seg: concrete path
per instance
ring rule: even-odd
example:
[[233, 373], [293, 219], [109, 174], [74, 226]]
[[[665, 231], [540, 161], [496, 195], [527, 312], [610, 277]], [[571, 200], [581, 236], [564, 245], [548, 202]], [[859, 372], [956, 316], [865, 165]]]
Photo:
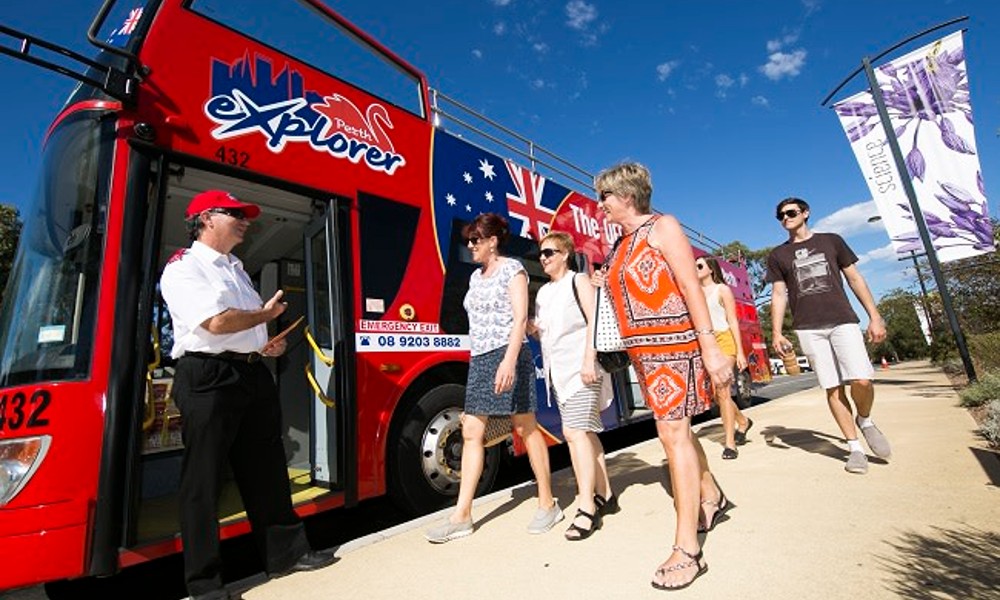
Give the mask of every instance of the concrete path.
[[[879, 370], [873, 418], [894, 445], [890, 463], [873, 457], [866, 476], [844, 472], [845, 448], [819, 388], [803, 391], [748, 410], [755, 423], [737, 461], [721, 461], [721, 425], [715, 420], [697, 428], [719, 482], [736, 506], [703, 543], [709, 571], [688, 589], [672, 594], [689, 598], [874, 600], [879, 598], [1000, 599], [1000, 459], [976, 433], [976, 426], [941, 370], [921, 361]], [[584, 542], [567, 542], [562, 534], [574, 509], [575, 484], [570, 470], [557, 473], [553, 481], [568, 519], [547, 534], [534, 536], [524, 532], [535, 508], [533, 484], [491, 494], [477, 502], [475, 535], [441, 545], [430, 545], [423, 537], [424, 528], [446, 516], [448, 510], [342, 546], [338, 563], [317, 572], [297, 574], [257, 585], [242, 594], [246, 600], [453, 599], [569, 598], [594, 600], [660, 598], [669, 595], [648, 585], [654, 570], [669, 555], [674, 523], [661, 445], [653, 440], [616, 452], [608, 461], [623, 511], [605, 519], [604, 528]]]

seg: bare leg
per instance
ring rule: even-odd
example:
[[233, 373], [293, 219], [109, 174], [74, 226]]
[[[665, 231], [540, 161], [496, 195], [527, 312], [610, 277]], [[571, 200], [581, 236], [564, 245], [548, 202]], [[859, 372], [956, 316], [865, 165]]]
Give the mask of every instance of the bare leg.
[[857, 410], [857, 414], [862, 417], [869, 417], [873, 406], [874, 398], [874, 387], [871, 380], [853, 380], [851, 383], [851, 397]]
[[[595, 514], [596, 506], [594, 502], [595, 484], [597, 465], [594, 449], [587, 431], [563, 427], [563, 431], [569, 445], [570, 456], [577, 482], [577, 508], [591, 514]], [[573, 522], [583, 528], [589, 528], [590, 522], [581, 516], [578, 522]]]
[[[828, 404], [829, 408], [842, 433], [847, 440], [855, 440], [858, 436], [857, 430], [854, 421], [851, 407], [846, 397], [846, 391], [844, 385], [833, 388], [826, 389]], [[870, 403], [868, 408], [870, 411]]]
[[526, 413], [512, 415], [514, 428], [525, 444], [531, 467], [537, 483], [539, 507], [545, 509], [552, 508], [554, 501], [551, 484], [551, 475], [548, 448], [543, 435], [537, 426], [537, 422], [533, 413]]
[[[674, 502], [677, 513], [677, 526], [673, 543], [691, 554], [696, 554], [701, 550], [697, 534], [704, 466], [702, 462], [704, 454], [697, 451], [700, 446], [690, 427], [690, 417], [673, 421], [656, 420], [658, 436], [667, 456]], [[653, 582], [670, 587], [682, 585], [693, 579], [699, 569], [695, 564], [682, 569], [670, 570], [666, 569], [689, 560], [685, 555], [674, 550], [671, 555], [655, 574]]]
[[606, 499], [612, 495], [612, 491], [606, 462], [605, 451], [598, 435], [593, 432], [588, 432], [588, 435], [592, 440], [593, 447], [596, 455], [596, 471], [595, 492]]
[[484, 438], [487, 416], [462, 415], [462, 423], [463, 446], [461, 464], [461, 475], [458, 499], [455, 509], [449, 519], [450, 523], [462, 523], [472, 519], [471, 510], [479, 480], [483, 470], [485, 457]]

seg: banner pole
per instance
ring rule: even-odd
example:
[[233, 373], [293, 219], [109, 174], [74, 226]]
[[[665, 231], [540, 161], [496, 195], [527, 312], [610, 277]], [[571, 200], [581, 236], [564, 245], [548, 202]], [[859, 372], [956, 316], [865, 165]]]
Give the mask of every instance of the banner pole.
[[944, 312], [948, 319], [969, 383], [977, 382], [977, 378], [964, 336], [954, 311], [949, 291], [932, 241], [914, 190], [909, 172], [892, 125], [881, 89], [868, 56], [862, 58], [862, 64], [868, 80], [871, 94], [876, 106], [883, 129], [905, 192], [911, 208], [911, 212], [927, 256], [930, 267], [940, 295]]

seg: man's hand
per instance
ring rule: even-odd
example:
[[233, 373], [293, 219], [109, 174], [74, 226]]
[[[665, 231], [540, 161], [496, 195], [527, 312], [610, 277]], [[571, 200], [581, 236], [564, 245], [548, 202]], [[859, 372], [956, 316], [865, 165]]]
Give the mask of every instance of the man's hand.
[[773, 334], [772, 347], [780, 357], [793, 350], [793, 344], [784, 336], [780, 333]]
[[272, 320], [284, 313], [287, 308], [287, 303], [281, 302], [284, 292], [279, 289], [275, 293], [264, 305], [263, 310], [271, 317], [267, 320]]
[[868, 342], [876, 344], [882, 342], [886, 337], [886, 329], [884, 321], [879, 317], [870, 320], [866, 333]]

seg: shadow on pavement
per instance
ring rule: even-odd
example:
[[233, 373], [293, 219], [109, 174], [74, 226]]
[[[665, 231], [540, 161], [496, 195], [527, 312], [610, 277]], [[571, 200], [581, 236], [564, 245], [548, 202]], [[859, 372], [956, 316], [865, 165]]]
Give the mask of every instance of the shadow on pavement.
[[915, 599], [968, 598], [996, 598], [1000, 589], [1000, 572], [997, 568], [996, 557], [1000, 555], [1000, 533], [968, 527], [957, 529], [934, 528], [932, 535], [905, 533], [897, 541], [889, 543], [895, 555], [891, 557], [876, 557], [893, 581], [886, 584], [889, 590], [899, 597]]
[[767, 425], [760, 434], [768, 445], [775, 448], [784, 449], [794, 448], [840, 460], [844, 460], [848, 454], [842, 444], [842, 438], [811, 430], [794, 428], [788, 428], [778, 425]]
[[994, 487], [1000, 487], [1000, 456], [997, 452], [982, 448], [970, 447], [970, 450], [978, 461]]

